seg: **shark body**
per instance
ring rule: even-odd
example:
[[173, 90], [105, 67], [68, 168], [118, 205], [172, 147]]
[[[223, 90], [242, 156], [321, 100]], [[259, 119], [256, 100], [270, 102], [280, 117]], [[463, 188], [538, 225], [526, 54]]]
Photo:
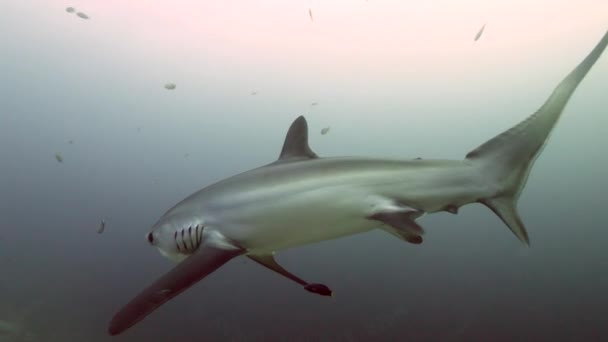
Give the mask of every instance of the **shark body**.
[[600, 56], [608, 43], [608, 31], [594, 49], [556, 88], [539, 110], [515, 126], [493, 138], [467, 154], [464, 160], [395, 160], [364, 158], [320, 158], [309, 148], [307, 123], [304, 117], [297, 118], [289, 128], [279, 159], [272, 163], [226, 179], [202, 189], [183, 200], [165, 213], [146, 236], [148, 242], [158, 248], [162, 254], [180, 263], [133, 299], [113, 317], [108, 331], [112, 336], [121, 333], [145, 317], [161, 305], [185, 290], [236, 256], [243, 255], [301, 285], [308, 291], [321, 295], [331, 295], [331, 290], [323, 284], [308, 283], [281, 267], [272, 257], [275, 251], [364, 232], [380, 228], [409, 243], [421, 244], [424, 231], [416, 221], [422, 215], [444, 211], [456, 214], [459, 207], [471, 203], [482, 203], [496, 213], [522, 243], [529, 245], [528, 234], [516, 210], [516, 203], [534, 163], [573, 92]]

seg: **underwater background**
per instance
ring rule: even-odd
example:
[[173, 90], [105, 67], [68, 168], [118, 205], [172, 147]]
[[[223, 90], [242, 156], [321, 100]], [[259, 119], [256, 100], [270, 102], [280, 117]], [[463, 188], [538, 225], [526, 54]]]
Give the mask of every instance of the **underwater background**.
[[[519, 202], [519, 211], [530, 235], [531, 248], [524, 247], [492, 212], [480, 205], [464, 206], [456, 216], [445, 213], [424, 216], [419, 222], [426, 230], [425, 242], [418, 246], [407, 244], [381, 230], [278, 252], [279, 263], [304, 278], [328, 284], [335, 292], [334, 298], [315, 296], [242, 256], [162, 307], [121, 336], [109, 337], [106, 331], [111, 317], [131, 298], [174, 265], [144, 240], [152, 224], [170, 207], [193, 192], [216, 181], [277, 159], [288, 127], [297, 116], [305, 115], [309, 123], [311, 147], [321, 156], [366, 156], [411, 159], [415, 157], [457, 159], [538, 109], [558, 83], [583, 59], [608, 28], [607, 0], [412, 1], [294, 1], [0, 0], [0, 327], [1, 341], [608, 341], [608, 231], [606, 223], [606, 193], [608, 189], [608, 57], [605, 52], [576, 91], [533, 170]], [[99, 235], [100, 221], [105, 220], [105, 230]]]

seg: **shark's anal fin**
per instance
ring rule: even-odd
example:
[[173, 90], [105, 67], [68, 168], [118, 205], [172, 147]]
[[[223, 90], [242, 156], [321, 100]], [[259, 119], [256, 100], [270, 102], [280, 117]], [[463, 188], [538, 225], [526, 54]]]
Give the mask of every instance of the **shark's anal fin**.
[[423, 212], [412, 209], [405, 209], [402, 211], [396, 211], [380, 212], [372, 214], [367, 218], [378, 221], [384, 224], [383, 229], [395, 236], [407, 242], [414, 244], [420, 244], [424, 241], [421, 236], [424, 232], [423, 228], [414, 221], [425, 213]]
[[218, 241], [212, 238], [207, 238], [194, 253], [143, 291], [122, 308], [111, 320], [108, 331], [110, 335], [116, 335], [123, 332], [140, 321], [156, 309], [211, 273], [233, 258], [244, 253], [242, 249], [232, 246], [226, 241]]
[[285, 269], [280, 265], [279, 265], [271, 254], [260, 254], [256, 255], [247, 255], [250, 259], [267, 268], [297, 283], [303, 286], [307, 291], [318, 294], [324, 296], [332, 296], [333, 292], [326, 285], [314, 283], [316, 284], [309, 283], [296, 276]]

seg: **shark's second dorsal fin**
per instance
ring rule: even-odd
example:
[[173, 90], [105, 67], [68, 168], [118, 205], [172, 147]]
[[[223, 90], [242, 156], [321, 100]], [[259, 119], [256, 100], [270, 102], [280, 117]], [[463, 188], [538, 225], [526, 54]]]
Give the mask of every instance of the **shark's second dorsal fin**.
[[299, 116], [291, 125], [287, 133], [278, 161], [282, 162], [286, 161], [318, 158], [317, 154], [312, 151], [308, 143], [308, 129], [307, 122], [304, 116]]

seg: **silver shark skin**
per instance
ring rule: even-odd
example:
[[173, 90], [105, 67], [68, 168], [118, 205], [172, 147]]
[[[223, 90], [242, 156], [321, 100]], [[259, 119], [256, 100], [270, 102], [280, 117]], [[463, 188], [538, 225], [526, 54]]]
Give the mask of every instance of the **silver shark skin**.
[[363, 158], [320, 158], [309, 148], [307, 123], [303, 117], [296, 118], [288, 132], [279, 159], [275, 162], [226, 179], [196, 192], [167, 211], [153, 227], [145, 238], [164, 255], [181, 263], [139, 294], [113, 317], [108, 331], [112, 336], [121, 333], [148, 315], [158, 307], [199, 281], [236, 256], [245, 255], [264, 266], [300, 284], [308, 291], [322, 295], [331, 295], [331, 290], [322, 284], [311, 284], [286, 271], [272, 258], [275, 251], [364, 232], [380, 228], [409, 243], [422, 244], [423, 229], [416, 223], [416, 219], [428, 213], [447, 211], [455, 214], [461, 206], [471, 203], [482, 203], [495, 212], [522, 243], [529, 245], [527, 232], [516, 210], [516, 203], [534, 163], [573, 92], [600, 56], [608, 43], [607, 31], [594, 49], [556, 88], [540, 109], [517, 125], [493, 138], [468, 154], [464, 160], [394, 160]]
[[[236, 245], [253, 254], [265, 253], [368, 231], [379, 226], [379, 222], [366, 218], [381, 210], [399, 211], [406, 208], [431, 213], [444, 210], [450, 205], [457, 207], [498, 192], [497, 188], [486, 182], [472, 161], [453, 161], [431, 160], [409, 161], [354, 158], [316, 158], [273, 164], [247, 172], [215, 184], [192, 195], [167, 212], [153, 227], [152, 240], [162, 253], [174, 258], [181, 258], [186, 247], [178, 247], [174, 239], [175, 232], [192, 225], [202, 224], [208, 229], [215, 229]], [[185, 238], [187, 248], [190, 240]]]

